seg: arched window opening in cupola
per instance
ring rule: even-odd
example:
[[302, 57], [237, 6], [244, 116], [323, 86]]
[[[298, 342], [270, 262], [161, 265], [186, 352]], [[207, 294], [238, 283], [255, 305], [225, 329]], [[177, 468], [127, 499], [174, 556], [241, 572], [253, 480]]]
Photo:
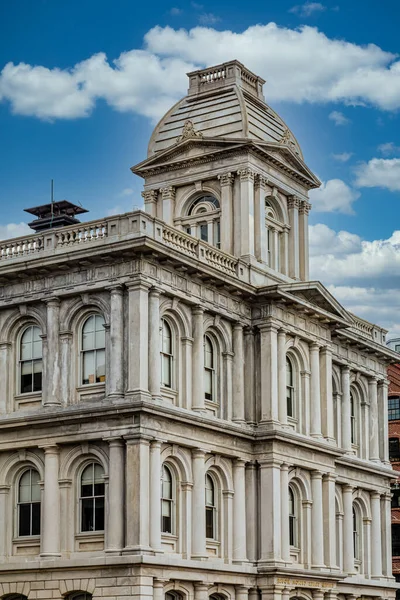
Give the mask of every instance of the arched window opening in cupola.
[[284, 251], [283, 246], [283, 232], [284, 226], [279, 215], [269, 199], [265, 199], [265, 216], [266, 238], [267, 251], [266, 254], [266, 259], [268, 266], [277, 271], [281, 271], [281, 256]]
[[182, 219], [182, 225], [185, 232], [206, 242], [220, 249], [220, 204], [217, 198], [211, 195], [203, 195], [196, 198], [189, 204], [185, 215]]

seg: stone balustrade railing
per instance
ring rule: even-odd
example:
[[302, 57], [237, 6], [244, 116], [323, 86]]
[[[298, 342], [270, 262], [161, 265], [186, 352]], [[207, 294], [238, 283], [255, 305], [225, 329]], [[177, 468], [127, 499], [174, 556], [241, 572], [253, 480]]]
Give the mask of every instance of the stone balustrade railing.
[[27, 237], [23, 237], [4, 241], [4, 242], [0, 244], [0, 260], [9, 260], [15, 258], [25, 257], [29, 255], [36, 254], [42, 250], [43, 250], [43, 235], [38, 234]]
[[107, 221], [102, 221], [100, 222], [93, 222], [80, 224], [71, 228], [61, 228], [55, 230], [56, 241], [56, 246], [71, 246], [100, 240], [107, 237]]
[[353, 320], [353, 324], [351, 328], [353, 330], [360, 335], [381, 344], [385, 343], [386, 330], [360, 318], [353, 314], [350, 314]]

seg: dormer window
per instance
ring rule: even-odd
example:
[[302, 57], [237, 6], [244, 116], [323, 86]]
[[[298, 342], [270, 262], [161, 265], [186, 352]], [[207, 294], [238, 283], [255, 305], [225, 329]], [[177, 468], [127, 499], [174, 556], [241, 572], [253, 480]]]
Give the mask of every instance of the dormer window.
[[219, 248], [220, 246], [220, 203], [214, 196], [208, 195], [204, 195], [194, 199], [189, 205], [186, 215], [181, 220], [182, 225], [185, 232], [206, 242]]

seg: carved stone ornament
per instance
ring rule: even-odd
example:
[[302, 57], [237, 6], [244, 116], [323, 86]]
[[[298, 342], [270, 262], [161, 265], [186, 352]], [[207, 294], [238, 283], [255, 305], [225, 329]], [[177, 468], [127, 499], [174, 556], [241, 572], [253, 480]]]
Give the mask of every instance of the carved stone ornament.
[[195, 138], [202, 138], [203, 134], [200, 132], [195, 130], [193, 122], [190, 120], [186, 120], [183, 127], [181, 135], [178, 139], [177, 142], [179, 142], [186, 139]]
[[311, 207], [312, 205], [306, 201], [301, 201], [300, 204], [299, 213], [302, 214], [308, 215], [311, 209]]
[[229, 173], [226, 173], [218, 175], [218, 178], [220, 181], [221, 186], [229, 186], [233, 185], [234, 180], [234, 176], [235, 177], [233, 173], [227, 172]]
[[142, 197], [143, 197], [145, 202], [156, 202], [157, 200], [158, 191], [156, 190], [147, 190], [142, 192], [141, 193]]
[[237, 173], [242, 181], [253, 181], [254, 183], [255, 176], [258, 174], [254, 171], [253, 171], [249, 168], [244, 168], [246, 169], [238, 170]]
[[300, 200], [298, 197], [294, 196], [289, 196], [287, 200], [289, 210], [290, 209], [292, 208], [299, 209], [300, 204]]
[[287, 128], [284, 132], [280, 140], [279, 139], [279, 144], [285, 145], [289, 147], [297, 154], [298, 154], [298, 149], [297, 151], [296, 145], [292, 137], [292, 135], [289, 129]]

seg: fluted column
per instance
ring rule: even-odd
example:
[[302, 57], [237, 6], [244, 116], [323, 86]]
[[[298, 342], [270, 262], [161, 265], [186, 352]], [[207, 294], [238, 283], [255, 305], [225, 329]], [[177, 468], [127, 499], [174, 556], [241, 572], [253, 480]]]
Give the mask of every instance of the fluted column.
[[204, 398], [204, 310], [199, 306], [192, 307], [193, 337], [193, 342], [192, 349], [193, 353], [192, 358], [192, 409], [199, 411], [204, 410], [205, 405]]
[[245, 422], [244, 403], [244, 358], [243, 335], [243, 327], [241, 323], [236, 323], [233, 328], [233, 349], [234, 353], [233, 360], [233, 421], [241, 422]]
[[370, 496], [371, 502], [371, 574], [372, 578], [377, 578], [382, 577], [382, 543], [381, 538], [382, 534], [381, 527], [381, 509], [380, 494], [377, 492], [372, 492]]
[[309, 236], [308, 217], [311, 206], [307, 201], [301, 201], [299, 208], [299, 259], [300, 279], [303, 281], [309, 281]]
[[148, 297], [149, 283], [138, 280], [131, 283], [127, 284], [128, 288], [128, 390], [130, 394], [137, 393], [148, 393]]
[[278, 368], [278, 414], [281, 425], [287, 425], [288, 420], [287, 417], [287, 408], [286, 385], [286, 332], [284, 329], [280, 329], [277, 336]]
[[233, 461], [233, 483], [234, 487], [233, 506], [233, 562], [240, 563], [247, 562], [246, 549], [246, 501], [245, 478], [245, 461], [238, 458]]
[[343, 519], [343, 571], [351, 575], [354, 571], [354, 554], [353, 531], [353, 488], [348, 485], [342, 485], [343, 507], [344, 514]]
[[221, 245], [221, 249], [225, 252], [232, 254], [233, 250], [232, 238], [233, 232], [233, 192], [234, 174], [229, 172], [218, 176], [221, 187]]
[[272, 460], [260, 462], [260, 498], [262, 498], [260, 505], [260, 529], [261, 557], [259, 562], [266, 565], [282, 562], [281, 552], [281, 467], [280, 463]]
[[150, 496], [149, 500], [150, 504], [150, 545], [155, 552], [160, 552], [162, 547], [161, 542], [161, 441], [157, 440], [152, 440], [150, 443]]
[[343, 449], [347, 452], [351, 452], [351, 415], [350, 392], [350, 370], [348, 366], [344, 366], [341, 370], [342, 396], [342, 445]]
[[289, 468], [288, 464], [282, 464], [281, 469], [281, 542], [282, 546], [281, 551], [282, 560], [287, 563], [290, 562], [290, 550], [289, 527]]
[[110, 344], [109, 355], [110, 367], [108, 371], [109, 377], [109, 396], [118, 398], [122, 396], [124, 391], [123, 370], [124, 325], [123, 318], [124, 313], [123, 306], [123, 290], [122, 286], [116, 286], [110, 289], [110, 333], [109, 340]]
[[311, 416], [311, 429], [310, 433], [312, 437], [321, 438], [321, 409], [320, 386], [320, 355], [319, 357], [320, 348], [318, 344], [314, 343], [310, 345], [310, 366], [311, 370], [310, 381]]
[[255, 253], [256, 259], [265, 263], [267, 262], [267, 242], [266, 237], [265, 214], [265, 205], [266, 187], [268, 180], [261, 175], [257, 175], [255, 181], [254, 223], [254, 233]]
[[254, 182], [255, 174], [249, 167], [238, 171], [238, 175], [240, 176], [240, 187], [241, 213], [241, 256], [245, 256], [254, 255]]
[[380, 380], [378, 383], [378, 402], [379, 424], [379, 428], [380, 436], [379, 440], [380, 452], [380, 460], [387, 465], [390, 465], [388, 445], [389, 436], [388, 427], [388, 388], [389, 380]]
[[140, 193], [144, 200], [144, 209], [146, 213], [150, 214], [150, 216], [155, 217], [157, 216], [157, 208], [158, 190], [146, 190]]
[[162, 218], [168, 225], [173, 225], [174, 219], [175, 199], [176, 187], [171, 186], [160, 189], [162, 196]]
[[59, 448], [55, 445], [44, 447], [44, 481], [43, 508], [42, 512], [43, 518], [41, 536], [41, 557], [55, 557], [60, 556], [60, 495], [58, 479], [59, 479]]
[[322, 483], [322, 473], [318, 471], [311, 471], [312, 502], [312, 535], [311, 540], [312, 562], [312, 568], [319, 568], [324, 567], [324, 545], [323, 541], [324, 537], [323, 508]]
[[290, 230], [289, 233], [289, 276], [299, 280], [300, 274], [299, 238], [299, 224], [298, 213], [300, 202], [298, 198], [294, 196], [290, 196], [288, 199], [288, 206]]
[[160, 291], [156, 288], [151, 288], [149, 294], [149, 318], [148, 322], [149, 338], [149, 391], [153, 397], [159, 397], [161, 393], [160, 392], [161, 372], [160, 347]]
[[322, 428], [323, 434], [327, 441], [333, 443], [334, 441], [334, 411], [333, 402], [332, 379], [332, 349], [328, 346], [326, 346], [321, 349], [320, 355], [321, 385], [322, 424]]
[[106, 542], [107, 540], [106, 552], [109, 554], [120, 554], [124, 544], [124, 475], [125, 463], [124, 459], [125, 451], [125, 442], [120, 438], [112, 438], [107, 440], [109, 444], [109, 480], [108, 515], [106, 525], [107, 529]]
[[44, 405], [48, 406], [61, 404], [60, 391], [60, 356], [59, 333], [59, 320], [60, 302], [58, 298], [52, 298], [46, 301], [47, 307], [47, 348], [46, 357], [47, 359], [45, 385]]
[[368, 391], [370, 404], [369, 419], [369, 438], [370, 442], [369, 447], [369, 457], [371, 461], [379, 462], [379, 442], [378, 411], [377, 382], [377, 378], [371, 377], [368, 381]]
[[332, 568], [336, 568], [336, 515], [335, 493], [336, 489], [336, 476], [332, 473], [328, 473], [323, 476], [323, 481], [322, 485], [323, 496], [324, 546], [324, 561], [327, 567]]
[[125, 484], [126, 495], [125, 500], [126, 546], [123, 553], [132, 554], [136, 554], [149, 553], [151, 549], [149, 544], [149, 439], [133, 437], [126, 440]]
[[206, 546], [205, 517], [205, 451], [198, 449], [192, 451], [192, 464], [193, 480], [192, 503], [192, 559], [202, 559], [207, 557]]
[[278, 375], [277, 352], [277, 325], [271, 323], [267, 323], [260, 326], [261, 348], [260, 354], [261, 366], [260, 370], [261, 388], [261, 421], [270, 423], [273, 425], [278, 422]]

